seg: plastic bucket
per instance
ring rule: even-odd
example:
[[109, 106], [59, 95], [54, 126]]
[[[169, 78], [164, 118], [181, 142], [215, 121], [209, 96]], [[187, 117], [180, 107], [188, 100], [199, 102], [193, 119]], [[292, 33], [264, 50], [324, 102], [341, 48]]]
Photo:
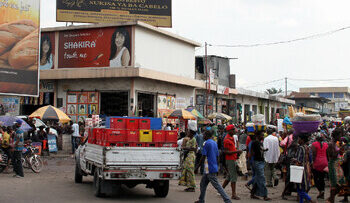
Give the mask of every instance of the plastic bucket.
[[304, 167], [300, 166], [296, 166], [292, 165], [290, 167], [290, 182], [298, 183], [302, 183], [303, 174], [304, 170]]

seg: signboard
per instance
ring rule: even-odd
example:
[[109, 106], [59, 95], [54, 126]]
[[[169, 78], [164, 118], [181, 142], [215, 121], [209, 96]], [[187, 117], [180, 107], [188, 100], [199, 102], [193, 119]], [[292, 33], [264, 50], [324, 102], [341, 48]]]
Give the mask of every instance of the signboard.
[[121, 67], [130, 66], [132, 61], [131, 42], [132, 35], [130, 26], [124, 26], [120, 27], [113, 27], [90, 29], [77, 30], [60, 32], [59, 35], [59, 39], [58, 68], [73, 68], [96, 67]]
[[229, 95], [229, 88], [221, 85], [218, 85], [217, 88], [217, 92], [218, 94]]
[[57, 0], [56, 3], [57, 7], [56, 16], [57, 16], [56, 21], [71, 22], [100, 23], [110, 23], [134, 21], [139, 20], [158, 27], [172, 27], [171, 11], [172, 7], [171, 0], [106, 0]]
[[57, 146], [56, 139], [55, 135], [50, 135], [49, 133], [48, 138], [48, 144], [49, 152], [56, 152], [58, 151]]
[[1, 97], [0, 95], [0, 115], [6, 115], [6, 114], [14, 116], [17, 115], [19, 115], [20, 104], [19, 103], [19, 98], [17, 97]]
[[40, 92], [54, 92], [54, 82], [52, 81], [40, 81], [40, 87], [39, 85], [40, 89]]
[[34, 96], [38, 96], [38, 71], [39, 35], [39, 20], [40, 0], [10, 0], [12, 1], [2, 0], [0, 2], [0, 83], [0, 94], [23, 95]]

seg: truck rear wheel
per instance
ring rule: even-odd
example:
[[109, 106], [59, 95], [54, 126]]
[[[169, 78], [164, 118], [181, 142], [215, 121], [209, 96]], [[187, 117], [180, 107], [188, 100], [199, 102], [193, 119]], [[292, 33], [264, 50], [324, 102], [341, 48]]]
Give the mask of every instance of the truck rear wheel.
[[75, 172], [75, 183], [82, 183], [83, 179], [83, 177], [82, 172], [77, 165], [76, 163]]
[[154, 184], [154, 191], [157, 197], [165, 198], [168, 194], [169, 190], [169, 180], [165, 180], [163, 181], [155, 181]]
[[94, 193], [96, 197], [103, 197], [106, 195], [100, 191], [102, 191], [102, 184], [103, 180], [99, 177], [98, 173], [98, 169], [96, 169], [94, 173], [94, 179], [93, 183], [94, 189]]

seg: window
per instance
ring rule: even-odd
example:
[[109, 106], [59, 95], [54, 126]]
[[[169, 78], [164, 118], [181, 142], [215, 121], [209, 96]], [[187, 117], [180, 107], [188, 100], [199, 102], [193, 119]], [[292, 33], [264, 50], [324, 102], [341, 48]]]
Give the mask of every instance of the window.
[[311, 96], [315, 96], [317, 94], [313, 93], [310, 93]]
[[333, 93], [319, 93], [319, 95], [318, 93], [319, 97], [329, 98], [333, 98]]
[[334, 98], [344, 98], [344, 93], [334, 93]]

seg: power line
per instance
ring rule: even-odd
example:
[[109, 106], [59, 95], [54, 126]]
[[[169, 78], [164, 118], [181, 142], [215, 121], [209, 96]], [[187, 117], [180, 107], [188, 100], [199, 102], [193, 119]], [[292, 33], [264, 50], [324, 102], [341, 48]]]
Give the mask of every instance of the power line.
[[300, 79], [292, 78], [288, 78], [288, 79], [296, 81], [318, 81], [316, 82], [321, 81], [333, 81], [346, 80], [350, 80], [350, 78], [346, 78], [334, 79]]
[[275, 82], [277, 82], [285, 79], [283, 77], [282, 79], [274, 80], [261, 83], [249, 86], [243, 88], [249, 88], [253, 87], [260, 86], [268, 84]]
[[263, 46], [267, 46], [283, 44], [289, 43], [306, 40], [318, 38], [334, 34], [335, 33], [346, 30], [350, 28], [350, 26], [346, 26], [346, 27], [339, 28], [334, 30], [322, 33], [315, 34], [307, 36], [294, 39], [290, 40], [281, 41], [265, 43], [247, 44], [228, 45], [223, 45], [207, 44], [210, 46], [221, 47], [232, 48], [236, 48], [240, 47], [245, 48]]

